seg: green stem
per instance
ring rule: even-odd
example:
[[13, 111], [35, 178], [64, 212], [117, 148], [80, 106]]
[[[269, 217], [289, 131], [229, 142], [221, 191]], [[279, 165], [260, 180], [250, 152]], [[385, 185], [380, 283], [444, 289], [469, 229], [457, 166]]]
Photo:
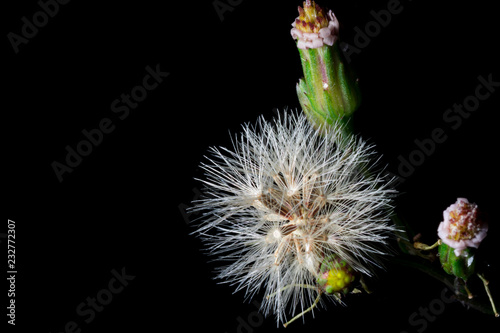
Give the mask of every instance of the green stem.
[[316, 299], [312, 305], [308, 308], [294, 317], [289, 321], [283, 325], [285, 328], [291, 323], [313, 309], [316, 306], [320, 300], [322, 293], [320, 290]]
[[484, 287], [490, 301], [492, 310], [493, 310], [495, 317], [499, 317], [500, 316], [497, 310], [492, 296], [488, 286], [489, 282], [489, 281], [486, 280], [482, 274], [477, 273], [478, 276], [482, 281], [484, 285]]

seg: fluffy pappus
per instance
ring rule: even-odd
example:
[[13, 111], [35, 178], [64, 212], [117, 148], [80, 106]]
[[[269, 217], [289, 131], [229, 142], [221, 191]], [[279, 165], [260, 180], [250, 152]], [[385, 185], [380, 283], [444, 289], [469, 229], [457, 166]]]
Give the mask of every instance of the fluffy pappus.
[[203, 212], [196, 233], [205, 241], [208, 251], [226, 265], [218, 270], [217, 277], [241, 290], [245, 290], [247, 296], [252, 297], [262, 289], [270, 296], [261, 303], [264, 313], [274, 312], [278, 323], [311, 306], [320, 292], [316, 283], [320, 267], [325, 258], [337, 255], [359, 273], [370, 276], [388, 252], [387, 240], [396, 229], [389, 223], [392, 199], [395, 193], [387, 179], [375, 168], [377, 157], [373, 147], [358, 137], [339, 134], [343, 131], [319, 132], [312, 127], [305, 116], [292, 113], [285, 113], [270, 123], [261, 116], [255, 125], [245, 124], [241, 134], [233, 138], [233, 148], [212, 148], [201, 167], [205, 173], [204, 178], [199, 180], [204, 184], [203, 198], [195, 202], [194, 211]]

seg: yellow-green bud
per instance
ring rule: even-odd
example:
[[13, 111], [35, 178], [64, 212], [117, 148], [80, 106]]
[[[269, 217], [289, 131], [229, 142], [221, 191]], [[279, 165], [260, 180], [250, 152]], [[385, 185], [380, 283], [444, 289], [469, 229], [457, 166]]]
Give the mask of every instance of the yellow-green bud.
[[328, 294], [340, 293], [347, 294], [352, 289], [352, 285], [356, 278], [356, 273], [346, 261], [335, 255], [325, 258], [322, 264], [320, 270], [317, 280], [318, 285]]

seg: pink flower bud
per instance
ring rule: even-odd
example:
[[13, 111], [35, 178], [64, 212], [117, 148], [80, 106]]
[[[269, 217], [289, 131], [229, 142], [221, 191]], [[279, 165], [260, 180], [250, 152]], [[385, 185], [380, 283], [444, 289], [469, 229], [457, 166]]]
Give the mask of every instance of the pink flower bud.
[[478, 248], [481, 242], [486, 236], [488, 228], [487, 223], [478, 217], [478, 209], [476, 204], [470, 202], [464, 198], [458, 198], [457, 202], [448, 207], [443, 213], [444, 221], [439, 224], [438, 231], [438, 235], [444, 243], [453, 248], [457, 256], [460, 256], [463, 250], [469, 247]]
[[297, 47], [301, 49], [314, 49], [322, 47], [324, 45], [332, 46], [338, 38], [339, 32], [339, 24], [337, 19], [330, 9], [325, 15], [325, 10], [320, 7], [313, 2], [307, 0], [304, 4], [304, 8], [298, 7], [299, 11], [299, 15], [292, 24], [291, 34], [294, 40], [298, 38]]

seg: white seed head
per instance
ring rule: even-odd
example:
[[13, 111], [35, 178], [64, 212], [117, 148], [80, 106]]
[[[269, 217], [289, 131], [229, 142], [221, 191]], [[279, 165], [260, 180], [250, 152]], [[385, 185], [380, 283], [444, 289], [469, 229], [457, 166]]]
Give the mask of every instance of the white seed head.
[[242, 133], [233, 140], [233, 150], [212, 147], [210, 155], [202, 166], [205, 172], [204, 198], [196, 202], [195, 210], [204, 211], [203, 220], [196, 232], [206, 241], [209, 252], [228, 264], [218, 270], [218, 277], [242, 290], [250, 297], [262, 289], [271, 296], [262, 302], [264, 313], [273, 312], [278, 322], [285, 322], [289, 317], [308, 308], [315, 300], [318, 291], [299, 285], [315, 285], [322, 261], [335, 253], [359, 273], [372, 275], [374, 266], [380, 266], [382, 257], [388, 253], [387, 239], [395, 229], [388, 223], [394, 192], [383, 175], [374, 171], [375, 153], [372, 146], [354, 136], [346, 137], [337, 132], [319, 132], [310, 125], [304, 115], [286, 114], [269, 123], [260, 117], [255, 126], [244, 125]]

